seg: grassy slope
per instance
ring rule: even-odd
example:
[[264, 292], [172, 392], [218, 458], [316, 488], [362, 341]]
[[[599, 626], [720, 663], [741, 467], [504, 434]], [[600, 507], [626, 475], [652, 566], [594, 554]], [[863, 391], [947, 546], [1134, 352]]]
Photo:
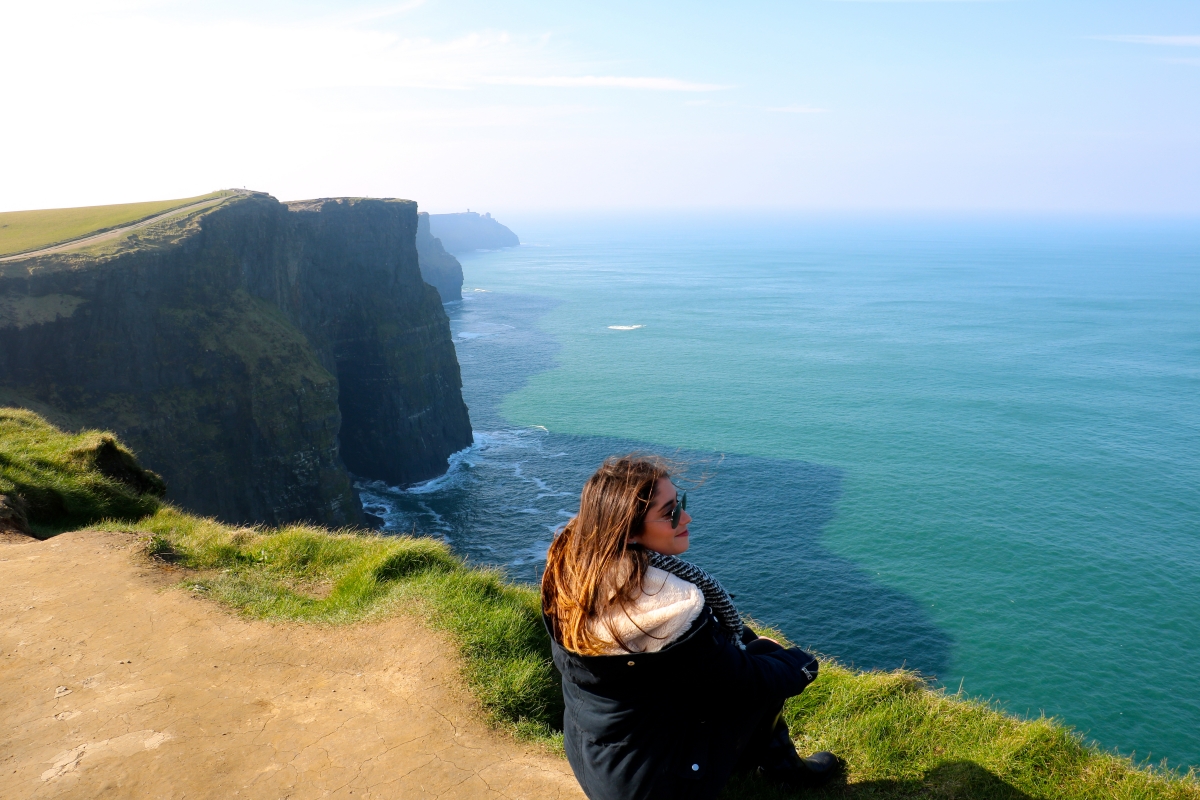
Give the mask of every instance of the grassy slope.
[[108, 518], [139, 519], [155, 511], [164, 488], [159, 477], [140, 467], [131, 453], [110, 434], [91, 430], [72, 435], [61, 432], [30, 411], [0, 407], [0, 495], [18, 494], [23, 500], [22, 509], [34, 534], [43, 537]]
[[5, 212], [0, 213], [0, 256], [23, 252], [79, 238], [94, 233], [132, 223], [221, 194], [221, 192], [191, 198], [102, 206]]
[[[460, 648], [467, 682], [493, 720], [523, 735], [552, 743], [561, 741], [553, 729], [562, 712], [557, 675], [551, 663], [534, 589], [506, 584], [500, 573], [467, 566], [443, 545], [432, 540], [293, 526], [275, 530], [230, 527], [163, 505], [141, 519], [107, 522], [98, 527], [136, 532], [145, 537], [148, 554], [194, 570], [184, 583], [241, 612], [254, 617], [341, 624], [401, 610], [418, 613], [433, 627], [446, 631]], [[859, 673], [827, 661], [817, 682], [787, 706], [786, 715], [803, 751], [828, 748], [844, 756], [850, 764], [850, 783], [829, 788], [819, 796], [932, 797], [1018, 800], [1022, 798], [1200, 798], [1196, 777], [1156, 773], [1083, 744], [1078, 736], [1051, 720], [1018, 720], [982, 703], [931, 690], [919, 677], [909, 672]], [[749, 779], [741, 779], [725, 792], [729, 799], [785, 797]], [[15, 460], [36, 458], [34, 452], [2, 444], [9, 431], [0, 426], [0, 457], [8, 470]], [[65, 434], [53, 452], [70, 453]]]

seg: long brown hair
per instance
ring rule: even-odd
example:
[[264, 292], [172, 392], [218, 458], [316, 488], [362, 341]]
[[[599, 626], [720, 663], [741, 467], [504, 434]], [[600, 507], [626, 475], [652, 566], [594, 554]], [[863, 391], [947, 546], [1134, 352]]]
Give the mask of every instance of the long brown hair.
[[[607, 458], [583, 486], [579, 511], [555, 537], [549, 549], [541, 586], [542, 608], [550, 621], [553, 636], [566, 649], [586, 656], [603, 652], [603, 641], [596, 636], [591, 623], [615, 605], [623, 608], [639, 595], [648, 563], [648, 553], [639, 547], [629, 545], [629, 537], [640, 533], [658, 480], [671, 477], [667, 462], [655, 456], [632, 454]], [[610, 627], [609, 633], [620, 646], [624, 644]]]

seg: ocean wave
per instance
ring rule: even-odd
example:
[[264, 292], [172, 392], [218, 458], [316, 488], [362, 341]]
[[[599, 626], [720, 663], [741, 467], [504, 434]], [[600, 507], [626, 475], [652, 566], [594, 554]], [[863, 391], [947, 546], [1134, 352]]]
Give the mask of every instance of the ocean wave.
[[[465, 488], [471, 477], [471, 469], [482, 463], [512, 468], [514, 477], [535, 487], [541, 492], [535, 499], [567, 494], [556, 492], [539, 478], [524, 474], [521, 460], [505, 465], [503, 455], [510, 450], [538, 450], [547, 432], [544, 427], [535, 426], [529, 430], [520, 428], [473, 432], [473, 445], [449, 455], [446, 472], [429, 480], [403, 487], [378, 480], [357, 479], [354, 483], [366, 511], [384, 519], [384, 530], [397, 530], [411, 527], [415, 522], [412, 510], [407, 513], [396, 508], [395, 495], [417, 499], [450, 490]], [[417, 507], [422, 510], [416, 515], [432, 520], [434, 527], [440, 530], [450, 530], [454, 527], [422, 500]], [[544, 513], [535, 509], [527, 508], [520, 513]], [[488, 456], [502, 456], [499, 461]]]
[[611, 325], [606, 327], [612, 330], [618, 330], [622, 331], [635, 330], [645, 326], [641, 324], [635, 325]]
[[518, 428], [489, 431], [473, 431], [476, 443], [480, 450], [497, 449], [505, 447], [511, 447], [523, 449], [540, 448], [546, 431], [543, 427], [539, 430]]
[[578, 493], [561, 491], [554, 484], [566, 452], [546, 446], [552, 435], [542, 426], [473, 430], [474, 444], [450, 456], [445, 474], [404, 488], [381, 481], [358, 480], [355, 484], [365, 509], [383, 520], [383, 530], [395, 534], [423, 535], [451, 542], [463, 557], [512, 568], [519, 579], [537, 580], [538, 563], [543, 563], [549, 540], [573, 514], [557, 505], [577, 499]]
[[454, 334], [457, 339], [464, 340], [470, 340], [495, 336], [510, 330], [514, 330], [514, 326], [510, 325], [497, 323], [476, 322], [470, 325], [473, 330], [461, 330]]
[[520, 566], [527, 563], [532, 563], [545, 562], [551, 541], [537, 540], [528, 548], [519, 552], [516, 558], [509, 562], [509, 566]]
[[477, 434], [475, 444], [451, 454], [448, 458], [448, 467], [446, 472], [439, 476], [407, 487], [394, 486], [380, 480], [357, 479], [354, 484], [361, 494], [370, 495], [372, 502], [388, 505], [386, 499], [376, 494], [382, 492], [415, 495], [428, 494], [456, 484], [465, 476], [465, 471], [474, 465], [470, 457], [480, 449], [480, 442]]
[[453, 527], [447, 523], [443, 516], [433, 509], [426, 502], [420, 502], [418, 505], [426, 514], [433, 518], [435, 526], [443, 530], [453, 530]]
[[465, 473], [473, 466], [472, 457], [479, 450], [479, 443], [477, 442], [470, 446], [454, 453], [449, 456], [447, 471], [442, 475], [429, 480], [403, 489], [392, 486], [392, 490], [409, 494], [429, 494], [459, 483], [465, 477]]

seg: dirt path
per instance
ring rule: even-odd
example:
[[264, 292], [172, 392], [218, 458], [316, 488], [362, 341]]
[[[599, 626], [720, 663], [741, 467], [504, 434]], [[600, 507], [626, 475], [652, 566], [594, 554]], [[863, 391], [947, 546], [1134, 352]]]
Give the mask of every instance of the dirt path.
[[137, 559], [129, 535], [83, 532], [62, 535], [46, 542], [0, 537], [0, 798], [318, 798], [582, 798], [565, 762], [488, 730], [462, 688], [444, 641], [407, 617], [341, 628], [246, 621], [175, 585], [182, 576]]
[[109, 230], [60, 243], [36, 250], [0, 257], [0, 262], [13, 261], [76, 249], [116, 238], [168, 218], [214, 205], [228, 199], [228, 194], [219, 197], [176, 208], [154, 216], [126, 225]]

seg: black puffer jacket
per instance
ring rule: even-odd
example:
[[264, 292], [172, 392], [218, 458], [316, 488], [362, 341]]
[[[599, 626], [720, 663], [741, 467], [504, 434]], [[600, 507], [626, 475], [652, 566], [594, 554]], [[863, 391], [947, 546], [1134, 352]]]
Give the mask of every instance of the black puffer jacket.
[[716, 797], [732, 773], [738, 756], [737, 743], [746, 740], [748, 727], [761, 720], [761, 711], [801, 692], [816, 675], [817, 663], [812, 656], [796, 648], [755, 655], [741, 649], [727, 638], [707, 605], [695, 622], [680, 638], [658, 652], [604, 656], [579, 656], [553, 643], [553, 659], [563, 678], [565, 751], [575, 775], [590, 800], [626, 800]]

